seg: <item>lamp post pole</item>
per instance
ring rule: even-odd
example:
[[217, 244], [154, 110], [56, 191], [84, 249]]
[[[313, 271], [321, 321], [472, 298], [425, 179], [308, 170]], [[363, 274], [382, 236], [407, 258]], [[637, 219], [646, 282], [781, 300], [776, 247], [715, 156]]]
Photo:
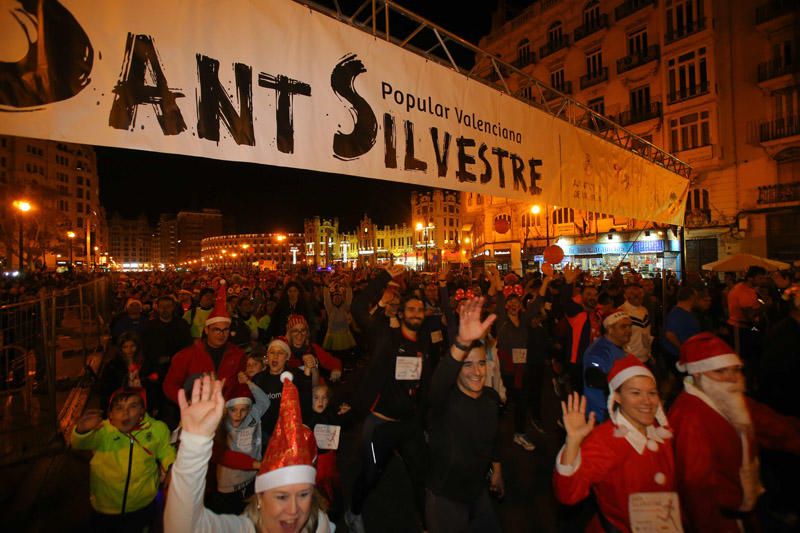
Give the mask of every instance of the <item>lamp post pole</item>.
[[72, 271], [73, 265], [73, 241], [76, 236], [75, 232], [71, 230], [67, 232], [68, 242], [69, 258], [68, 269]]
[[31, 202], [24, 200], [17, 200], [13, 202], [13, 207], [16, 208], [19, 214], [18, 247], [19, 271], [24, 272], [24, 264], [23, 260], [24, 250], [24, 230], [23, 232], [24, 224], [24, 217], [32, 208]]

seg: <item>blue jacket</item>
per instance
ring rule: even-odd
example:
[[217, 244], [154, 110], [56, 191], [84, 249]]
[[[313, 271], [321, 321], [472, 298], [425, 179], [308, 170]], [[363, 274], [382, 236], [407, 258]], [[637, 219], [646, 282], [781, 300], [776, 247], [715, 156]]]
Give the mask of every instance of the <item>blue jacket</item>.
[[604, 336], [596, 340], [587, 348], [583, 359], [584, 391], [587, 401], [587, 412], [595, 412], [597, 424], [606, 420], [608, 416], [607, 406], [608, 388], [599, 389], [587, 385], [591, 381], [587, 379], [587, 370], [593, 367], [600, 370], [603, 374], [607, 376], [616, 360], [624, 357], [625, 353], [623, 349], [614, 344]]

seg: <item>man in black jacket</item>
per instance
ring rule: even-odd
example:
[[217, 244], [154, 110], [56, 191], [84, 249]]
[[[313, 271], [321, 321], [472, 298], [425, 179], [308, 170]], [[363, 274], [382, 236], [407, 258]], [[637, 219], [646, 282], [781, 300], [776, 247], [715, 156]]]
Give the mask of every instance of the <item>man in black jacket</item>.
[[[499, 396], [495, 390], [485, 386], [486, 374], [486, 352], [480, 340], [496, 318], [491, 314], [485, 321], [481, 321], [482, 298], [474, 298], [461, 307], [458, 333], [449, 351], [440, 361], [432, 377], [430, 388], [431, 419], [430, 434], [430, 466], [427, 484], [426, 513], [429, 533], [442, 533], [456, 531], [479, 531], [483, 533], [499, 533], [501, 529], [489, 497], [489, 489], [502, 497], [504, 486], [499, 456]], [[487, 488], [487, 475], [490, 471], [489, 483]]]
[[163, 401], [162, 387], [164, 378], [170, 365], [173, 356], [179, 351], [191, 344], [192, 340], [188, 323], [175, 314], [176, 302], [172, 296], [166, 295], [158, 298], [156, 302], [157, 308], [157, 316], [147, 322], [142, 333], [143, 353], [149, 367], [155, 370], [158, 386], [153, 389], [158, 391], [157, 397], [147, 399], [154, 411], [159, 411], [159, 418], [167, 423], [170, 428], [176, 427], [180, 415], [170, 402]]
[[394, 453], [398, 452], [406, 464], [415, 490], [417, 509], [424, 523], [424, 483], [427, 454], [422, 426], [421, 403], [430, 370], [429, 339], [419, 334], [425, 315], [424, 303], [419, 297], [411, 296], [401, 299], [399, 314], [399, 327], [391, 327], [391, 321], [376, 317], [373, 303], [378, 302], [390, 281], [403, 275], [405, 267], [394, 265], [378, 274], [366, 289], [353, 298], [352, 313], [362, 331], [371, 331], [373, 340], [370, 364], [361, 386], [362, 404], [369, 412], [362, 429], [363, 463], [353, 489], [351, 505], [345, 517], [351, 532], [362, 533], [364, 529], [361, 513], [368, 494], [377, 484]]

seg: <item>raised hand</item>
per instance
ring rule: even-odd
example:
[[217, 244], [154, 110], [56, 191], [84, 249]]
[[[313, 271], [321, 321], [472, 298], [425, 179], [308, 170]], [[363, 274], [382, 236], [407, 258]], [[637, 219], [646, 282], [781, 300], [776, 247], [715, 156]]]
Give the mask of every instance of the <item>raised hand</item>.
[[83, 434], [99, 429], [102, 425], [103, 420], [102, 415], [102, 411], [97, 409], [91, 409], [86, 411], [84, 415], [80, 417], [76, 425], [76, 431], [81, 434]]
[[595, 425], [595, 413], [591, 412], [587, 421], [586, 414], [586, 398], [576, 392], [567, 397], [567, 402], [561, 402], [564, 428], [567, 434], [567, 442], [571, 441], [578, 444], [584, 440], [591, 432]]
[[466, 344], [483, 337], [496, 318], [495, 314], [490, 315], [483, 321], [481, 321], [481, 311], [485, 298], [480, 297], [471, 299], [461, 306], [459, 313], [460, 318], [459, 323], [459, 329], [457, 337], [460, 342]]
[[543, 263], [541, 269], [542, 274], [546, 278], [552, 278], [553, 274], [553, 266], [548, 263]]
[[250, 380], [246, 373], [240, 371], [237, 376], [238, 382], [241, 384], [245, 384]]
[[581, 273], [580, 268], [569, 263], [564, 266], [563, 271], [564, 279], [566, 283], [571, 284], [575, 282], [578, 278]]
[[192, 389], [191, 404], [187, 401], [185, 392], [182, 388], [178, 392], [178, 401], [181, 413], [181, 425], [184, 430], [193, 434], [211, 437], [213, 436], [223, 416], [225, 403], [222, 393], [223, 381], [213, 379], [209, 374], [195, 380]]

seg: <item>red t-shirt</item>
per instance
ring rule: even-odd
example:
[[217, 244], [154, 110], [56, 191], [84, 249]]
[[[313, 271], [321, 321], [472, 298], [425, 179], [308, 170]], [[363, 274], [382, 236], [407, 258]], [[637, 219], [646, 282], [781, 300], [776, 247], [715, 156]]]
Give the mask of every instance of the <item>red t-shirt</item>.
[[746, 282], [738, 282], [730, 291], [728, 295], [728, 306], [729, 316], [728, 323], [733, 326], [746, 327], [750, 325], [751, 321], [746, 318], [743, 309], [748, 308], [757, 310], [760, 306], [757, 293], [754, 288], [750, 287]]

